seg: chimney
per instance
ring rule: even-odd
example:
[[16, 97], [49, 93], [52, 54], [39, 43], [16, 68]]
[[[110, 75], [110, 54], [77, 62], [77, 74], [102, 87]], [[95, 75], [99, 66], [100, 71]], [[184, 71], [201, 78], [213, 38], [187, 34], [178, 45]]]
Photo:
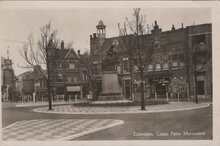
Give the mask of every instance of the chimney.
[[181, 24], [181, 28], [183, 28], [184, 27], [182, 22]]
[[92, 39], [92, 35], [90, 35], [90, 39]]
[[96, 38], [96, 33], [93, 33], [93, 38]]
[[61, 49], [64, 49], [64, 41], [62, 39], [61, 44]]
[[80, 55], [80, 50], [78, 50], [78, 55]]
[[172, 30], [175, 30], [175, 26], [173, 24], [172, 26]]

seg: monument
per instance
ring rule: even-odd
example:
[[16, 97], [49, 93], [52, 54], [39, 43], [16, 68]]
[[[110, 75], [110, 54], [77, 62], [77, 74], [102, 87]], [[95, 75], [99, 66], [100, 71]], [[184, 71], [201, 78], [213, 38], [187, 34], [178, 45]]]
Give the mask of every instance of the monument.
[[106, 56], [104, 60], [103, 58], [102, 65], [102, 91], [99, 97], [98, 98], [99, 101], [110, 100], [121, 100], [125, 99], [121, 95], [119, 84], [118, 74], [117, 71], [116, 66], [118, 62], [118, 58], [116, 52], [115, 54], [114, 49], [113, 51], [114, 46], [111, 46], [106, 53]]

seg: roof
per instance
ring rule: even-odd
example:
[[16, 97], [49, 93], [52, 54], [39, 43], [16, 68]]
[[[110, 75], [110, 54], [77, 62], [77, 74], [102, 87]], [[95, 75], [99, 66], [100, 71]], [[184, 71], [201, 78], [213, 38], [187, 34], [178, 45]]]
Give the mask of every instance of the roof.
[[106, 27], [101, 19], [96, 27], [97, 28], [105, 28]]
[[66, 59], [75, 59], [73, 60], [77, 59], [78, 61], [79, 57], [78, 54], [76, 52], [73, 48], [69, 49], [61, 49], [51, 48], [52, 54], [53, 54], [53, 58], [54, 60], [61, 59], [61, 60]]

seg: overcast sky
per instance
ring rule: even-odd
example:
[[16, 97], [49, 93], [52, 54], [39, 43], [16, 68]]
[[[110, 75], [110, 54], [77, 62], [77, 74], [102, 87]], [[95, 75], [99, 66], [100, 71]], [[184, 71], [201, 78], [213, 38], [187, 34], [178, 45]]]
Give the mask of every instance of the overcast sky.
[[[26, 41], [29, 34], [33, 33], [35, 41], [37, 41], [39, 37], [39, 28], [47, 23], [51, 20], [52, 27], [58, 30], [58, 36], [61, 40], [68, 41], [74, 41], [73, 49], [82, 51], [89, 50], [89, 35], [96, 32], [96, 26], [101, 18], [107, 27], [107, 37], [118, 36], [118, 22], [123, 23], [126, 17], [131, 17], [133, 10], [131, 9], [80, 9], [37, 9], [33, 10], [29, 9], [0, 9], [0, 51], [2, 57], [7, 57], [6, 52], [8, 48], [10, 53], [9, 57], [13, 59], [14, 64], [15, 74], [17, 75], [25, 71], [17, 66], [19, 65], [23, 66], [24, 62], [19, 53], [19, 49], [21, 49], [23, 44], [22, 42]], [[210, 9], [206, 8], [193, 8], [152, 9], [141, 9], [142, 14], [146, 15], [147, 23], [151, 26], [157, 19], [158, 25], [164, 30], [170, 30], [173, 23], [177, 29], [180, 27], [182, 22], [184, 23], [184, 27], [189, 25], [207, 23], [211, 23], [211, 13]]]

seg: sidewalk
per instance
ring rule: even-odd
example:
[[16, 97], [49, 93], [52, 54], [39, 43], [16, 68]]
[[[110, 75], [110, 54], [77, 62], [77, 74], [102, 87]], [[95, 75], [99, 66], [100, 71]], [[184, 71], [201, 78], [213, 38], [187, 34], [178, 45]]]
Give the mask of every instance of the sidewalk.
[[148, 113], [161, 112], [180, 111], [185, 110], [189, 110], [207, 107], [211, 104], [207, 103], [201, 103], [197, 104], [189, 102], [171, 102], [170, 104], [146, 106], [146, 110], [140, 110], [140, 106], [104, 106], [106, 107], [100, 106], [75, 106], [71, 105], [59, 106], [54, 106], [52, 110], [50, 110], [49, 112], [48, 107], [37, 108], [32, 111], [43, 113], [65, 114], [119, 114], [138, 113]]

